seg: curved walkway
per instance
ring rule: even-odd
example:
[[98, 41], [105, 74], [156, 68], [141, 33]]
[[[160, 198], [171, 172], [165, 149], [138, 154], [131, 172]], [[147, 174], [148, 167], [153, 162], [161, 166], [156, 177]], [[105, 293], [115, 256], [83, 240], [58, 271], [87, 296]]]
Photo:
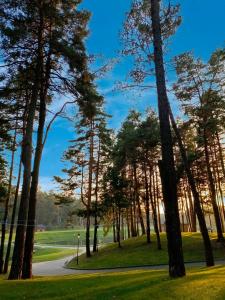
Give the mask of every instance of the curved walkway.
[[[82, 270], [65, 268], [65, 264], [73, 258], [73, 256], [70, 256], [59, 260], [51, 261], [36, 263], [33, 264], [33, 274], [36, 276], [57, 276], [61, 275], [84, 274], [104, 273], [109, 272], [120, 272], [132, 270], [153, 270], [166, 269], [169, 267], [166, 265], [144, 266], [126, 267], [117, 268], [101, 269]], [[203, 267], [205, 266], [205, 262], [193, 262], [189, 263], [185, 263], [186, 268], [187, 267]], [[225, 260], [219, 260], [221, 261], [216, 261], [216, 265], [225, 265]]]

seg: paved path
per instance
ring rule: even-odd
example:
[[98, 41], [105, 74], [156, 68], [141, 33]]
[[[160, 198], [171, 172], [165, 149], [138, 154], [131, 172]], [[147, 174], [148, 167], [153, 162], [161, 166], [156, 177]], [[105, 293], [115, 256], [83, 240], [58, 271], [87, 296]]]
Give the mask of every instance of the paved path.
[[[40, 244], [36, 243], [35, 242], [34, 247], [40, 248], [44, 248], [44, 249], [46, 248], [53, 249], [51, 248], [56, 249], [54, 248], [61, 249], [70, 249], [76, 251], [76, 247], [78, 246], [65, 245], [67, 246], [63, 245], [51, 244], [52, 245], [48, 244]], [[79, 247], [82, 248], [86, 248], [84, 247]]]
[[[74, 256], [70, 256], [59, 260], [45, 262], [35, 263], [33, 265], [33, 274], [36, 276], [57, 276], [61, 275], [82, 274], [104, 273], [109, 272], [120, 272], [132, 270], [152, 270], [167, 269], [168, 267], [167, 265], [149, 266], [134, 267], [124, 268], [105, 269], [87, 270], [82, 270], [68, 269], [64, 267], [66, 262], [70, 261], [73, 257]], [[204, 267], [206, 263], [202, 262], [198, 262], [196, 263], [186, 263], [185, 266], [188, 267]], [[222, 261], [216, 261], [216, 265], [225, 265], [225, 260], [220, 260]], [[84, 252], [84, 248], [83, 251], [81, 252]]]

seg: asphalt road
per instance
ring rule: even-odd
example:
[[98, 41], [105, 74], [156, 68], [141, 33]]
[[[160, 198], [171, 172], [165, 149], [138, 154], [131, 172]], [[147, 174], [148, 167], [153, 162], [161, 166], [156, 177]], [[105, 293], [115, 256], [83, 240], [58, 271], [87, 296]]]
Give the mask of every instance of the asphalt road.
[[[125, 268], [104, 269], [88, 270], [78, 270], [65, 268], [65, 264], [73, 258], [73, 256], [70, 256], [65, 258], [53, 261], [42, 262], [33, 264], [33, 274], [36, 276], [57, 276], [61, 275], [82, 274], [107, 273], [110, 272], [120, 272], [132, 270], [152, 270], [167, 269], [168, 267], [167, 265], [147, 266], [141, 266]], [[204, 267], [206, 263], [202, 262], [197, 262], [195, 263], [186, 263], [185, 266], [188, 267]], [[225, 260], [222, 261], [218, 261], [217, 260], [216, 265], [225, 265]], [[79, 254], [81, 254], [86, 250], [84, 249], [80, 249], [83, 251]]]

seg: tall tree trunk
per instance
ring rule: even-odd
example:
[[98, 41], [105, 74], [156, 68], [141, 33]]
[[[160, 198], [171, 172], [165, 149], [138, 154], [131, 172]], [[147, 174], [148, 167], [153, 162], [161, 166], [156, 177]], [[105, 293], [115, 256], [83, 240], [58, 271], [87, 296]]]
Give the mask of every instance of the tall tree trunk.
[[89, 158], [88, 185], [88, 192], [87, 211], [86, 230], [86, 255], [87, 257], [91, 257], [90, 244], [90, 213], [91, 207], [92, 189], [93, 171], [93, 161], [94, 143], [94, 128], [93, 120], [91, 120], [90, 123], [90, 137], [89, 154]]
[[154, 56], [156, 79], [158, 98], [158, 104], [160, 125], [161, 145], [162, 153], [161, 174], [163, 191], [165, 208], [166, 229], [168, 245], [169, 263], [169, 273], [172, 278], [181, 277], [185, 275], [185, 270], [182, 247], [182, 241], [181, 237], [177, 195], [176, 179], [176, 175], [174, 163], [173, 147], [169, 117], [168, 104], [167, 106], [168, 100], [166, 88], [164, 64], [163, 59], [162, 42], [160, 18], [160, 2], [157, 0], [151, 0], [151, 13], [153, 36]]
[[[187, 185], [186, 190], [186, 192], [190, 208], [191, 221], [192, 227], [192, 232], [196, 232], [197, 231], [196, 214], [195, 202], [193, 203], [192, 199], [192, 195], [189, 187]], [[196, 188], [197, 190], [197, 187]], [[197, 191], [198, 193], [198, 190]]]
[[131, 228], [131, 235], [132, 237], [136, 237], [137, 235], [137, 234], [135, 226], [134, 218], [133, 209], [134, 204], [131, 204], [130, 209], [130, 214]]
[[19, 169], [18, 174], [17, 182], [14, 199], [12, 212], [10, 228], [8, 242], [5, 259], [4, 263], [4, 267], [3, 272], [5, 275], [8, 271], [9, 259], [10, 257], [12, 241], [14, 228], [15, 219], [17, 206], [19, 192], [21, 175], [22, 167], [22, 160], [20, 159]]
[[206, 129], [204, 128], [203, 138], [204, 140], [204, 149], [205, 157], [207, 172], [209, 188], [211, 200], [212, 205], [215, 219], [217, 231], [217, 241], [220, 242], [225, 243], [225, 239], [224, 239], [222, 231], [222, 227], [220, 218], [219, 211], [216, 199], [216, 191], [213, 176], [210, 165], [210, 159], [208, 145], [208, 140], [206, 132]]
[[93, 247], [93, 252], [97, 252], [97, 242], [98, 224], [98, 211], [97, 213], [98, 207], [98, 188], [99, 174], [100, 158], [100, 154], [101, 148], [100, 139], [99, 141], [98, 154], [96, 170], [96, 176], [95, 193], [95, 204], [94, 221], [94, 230]]
[[117, 242], [116, 233], [116, 223], [115, 210], [113, 206], [113, 240], [115, 244]]
[[[223, 199], [223, 195], [220, 184], [220, 173], [218, 167], [216, 153], [215, 145], [214, 143], [214, 148], [210, 147], [211, 156], [212, 160], [212, 170], [213, 176], [215, 183], [215, 187], [217, 198], [221, 198], [220, 197]], [[220, 218], [222, 229], [223, 233], [224, 231], [224, 224], [223, 209], [222, 211], [223, 206], [219, 204], [221, 203], [218, 200], [218, 206]], [[223, 202], [223, 200], [221, 201]]]
[[116, 212], [116, 225], [117, 239], [118, 247], [121, 248], [121, 227], [120, 229], [121, 225], [120, 227], [121, 217], [121, 210], [122, 209], [118, 208], [118, 212]]
[[156, 178], [156, 200], [157, 204], [156, 202], [157, 208], [157, 217], [158, 215], [157, 219], [158, 219], [159, 232], [162, 232], [161, 218], [160, 211], [159, 195], [159, 183], [158, 178], [157, 167], [155, 172]]
[[49, 86], [51, 65], [51, 50], [50, 48], [48, 55], [46, 63], [45, 72], [45, 78], [43, 66], [44, 65], [40, 66], [41, 70], [41, 86], [40, 99], [39, 118], [39, 122], [37, 136], [37, 142], [34, 159], [34, 164], [32, 174], [31, 188], [30, 191], [29, 202], [28, 221], [26, 231], [26, 235], [24, 256], [23, 263], [22, 278], [25, 279], [32, 278], [32, 262], [34, 242], [35, 226], [36, 209], [37, 201], [37, 193], [39, 178], [39, 173], [42, 155], [44, 144], [44, 132], [46, 117], [46, 105]]
[[191, 188], [194, 200], [196, 212], [198, 219], [201, 232], [203, 238], [205, 254], [206, 261], [206, 265], [208, 266], [212, 266], [214, 265], [214, 261], [212, 249], [210, 240], [205, 220], [203, 212], [201, 208], [199, 193], [198, 193], [193, 175], [192, 174], [183, 143], [172, 112], [169, 102], [168, 100], [168, 107], [170, 115], [171, 122], [173, 127], [173, 129], [176, 135], [179, 147], [180, 152], [185, 169], [188, 179], [189, 184]]
[[149, 196], [149, 189], [147, 176], [146, 165], [145, 160], [144, 163], [144, 167], [143, 165], [144, 173], [145, 190], [145, 202], [146, 218], [146, 231], [147, 243], [151, 243], [150, 230], [150, 213]]
[[[7, 192], [7, 196], [5, 202], [4, 214], [2, 222], [1, 242], [0, 251], [0, 274], [4, 273], [3, 272], [4, 260], [4, 251], [5, 243], [6, 225], [8, 217], [9, 209], [9, 203], [11, 195], [12, 182], [14, 166], [14, 161], [16, 148], [17, 128], [17, 120], [16, 122], [16, 128], [14, 134], [12, 147], [11, 156], [11, 162], [9, 176], [8, 188]], [[17, 114], [16, 119], [18, 116]]]
[[43, 147], [42, 141], [43, 137], [45, 120], [46, 110], [46, 105], [44, 101], [41, 101], [40, 106], [39, 124], [37, 138], [37, 143], [34, 160], [34, 165], [32, 173], [31, 190], [30, 188], [29, 206], [28, 219], [26, 231], [25, 249], [24, 252], [23, 264], [22, 277], [23, 279], [32, 278], [32, 266], [33, 246], [34, 242], [35, 224], [36, 207], [37, 199], [37, 192], [40, 166]]
[[216, 138], [219, 151], [219, 156], [222, 170], [224, 179], [225, 179], [225, 169], [223, 155], [223, 150], [221, 145], [219, 135], [217, 131], [216, 134]]
[[156, 208], [155, 201], [155, 197], [153, 197], [153, 191], [155, 187], [154, 180], [153, 167], [150, 166], [150, 172], [149, 177], [150, 181], [149, 188], [150, 198], [152, 209], [153, 219], [155, 234], [156, 234], [157, 244], [158, 250], [161, 250], [161, 242], [159, 233], [158, 224]]
[[129, 215], [129, 211], [127, 207], [126, 212], [126, 216], [127, 230], [127, 237], [130, 238], [131, 237], [130, 230], [130, 226]]
[[19, 209], [17, 226], [15, 242], [14, 248], [11, 268], [9, 276], [9, 279], [19, 279], [21, 276], [23, 261], [25, 242], [25, 237], [27, 221], [29, 198], [30, 190], [32, 159], [32, 144], [33, 128], [38, 97], [39, 92], [40, 80], [41, 66], [43, 62], [43, 20], [42, 1], [39, 5], [40, 17], [40, 22], [38, 30], [38, 43], [37, 60], [35, 70], [35, 80], [33, 86], [31, 99], [28, 110], [28, 114], [26, 127], [25, 134], [23, 139], [22, 148], [22, 163], [24, 168], [23, 177], [23, 182], [20, 205]]
[[139, 193], [139, 189], [137, 175], [137, 169], [136, 164], [134, 164], [133, 169], [134, 174], [134, 178], [135, 186], [134, 186], [136, 202], [137, 204], [138, 214], [140, 222], [142, 234], [143, 236], [145, 233], [145, 229], [142, 213], [141, 209]]

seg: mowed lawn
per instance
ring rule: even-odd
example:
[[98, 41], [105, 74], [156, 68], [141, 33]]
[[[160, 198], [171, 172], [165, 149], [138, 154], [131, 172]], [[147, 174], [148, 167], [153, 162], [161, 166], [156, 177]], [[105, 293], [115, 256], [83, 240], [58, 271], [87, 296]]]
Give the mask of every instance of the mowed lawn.
[[75, 251], [71, 249], [55, 248], [35, 248], [35, 251], [33, 256], [33, 260], [34, 264], [36, 262], [50, 261], [59, 259], [72, 255], [74, 255]]
[[144, 270], [103, 274], [81, 275], [74, 275], [58, 277], [47, 277], [24, 281], [8, 281], [2, 278], [0, 281], [0, 299], [9, 300], [27, 299], [44, 300], [52, 299], [56, 300], [83, 299], [88, 300], [127, 299], [131, 300], [168, 299], [178, 300], [185, 299], [202, 299], [206, 300], [211, 299], [225, 299], [225, 267], [219, 266], [210, 268], [196, 268], [192, 270], [188, 269], [186, 277], [173, 280], [169, 278], [166, 271], [156, 271]]
[[[75, 228], [77, 229], [61, 230], [50, 231], [36, 232], [35, 235], [35, 244], [43, 246], [41, 247], [35, 245], [35, 251], [33, 257], [33, 262], [37, 262], [50, 261], [60, 259], [68, 256], [75, 255], [77, 248], [77, 238], [78, 232], [80, 235], [80, 245], [83, 246], [85, 245], [85, 230], [82, 228]], [[102, 229], [100, 227], [99, 234], [99, 240], [102, 242], [107, 242], [112, 241], [112, 234], [111, 232], [105, 237]], [[49, 245], [53, 248], [44, 247], [45, 245]], [[6, 245], [7, 243], [8, 235], [6, 235]], [[11, 255], [12, 257], [13, 248], [11, 251]], [[66, 247], [70, 246], [70, 249]], [[93, 230], [90, 232], [93, 233]], [[6, 253], [6, 247], [5, 250]]]
[[[56, 245], [71, 246], [76, 246], [77, 244], [77, 238], [78, 232], [80, 235], [80, 244], [84, 246], [85, 244], [85, 229], [83, 228], [74, 228], [76, 229], [50, 231], [36, 232], [35, 235], [35, 243], [40, 244]], [[112, 235], [112, 231], [109, 231], [107, 235], [105, 237], [104, 234], [103, 229], [100, 227], [98, 231], [98, 239], [100, 244], [105, 243], [112, 242], [113, 239]], [[91, 228], [91, 237], [90, 239], [92, 243], [93, 235], [93, 228]]]
[[[148, 265], [167, 264], [168, 261], [166, 235], [161, 233], [162, 250], [157, 250], [156, 239], [155, 235], [152, 236], [152, 243], [147, 245], [145, 236], [129, 239], [122, 242], [122, 248], [118, 248], [117, 244], [110, 244], [100, 249], [98, 253], [94, 254], [91, 258], [86, 258], [84, 253], [79, 259], [79, 264], [77, 267], [76, 261], [71, 261], [68, 265], [68, 267], [86, 269], [105, 268], [116, 267], [137, 266]], [[204, 261], [204, 251], [202, 239], [200, 233], [183, 233], [183, 249], [185, 262]], [[216, 235], [211, 233], [211, 236], [215, 260], [225, 259], [225, 248], [216, 242]]]

